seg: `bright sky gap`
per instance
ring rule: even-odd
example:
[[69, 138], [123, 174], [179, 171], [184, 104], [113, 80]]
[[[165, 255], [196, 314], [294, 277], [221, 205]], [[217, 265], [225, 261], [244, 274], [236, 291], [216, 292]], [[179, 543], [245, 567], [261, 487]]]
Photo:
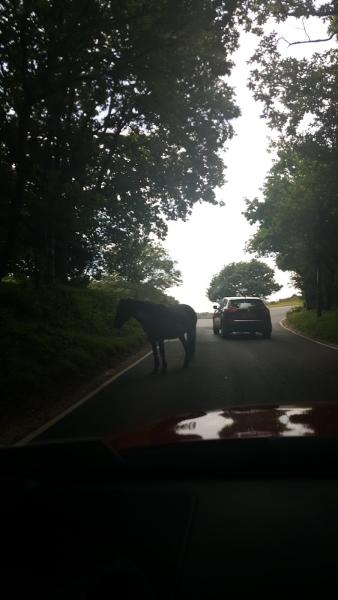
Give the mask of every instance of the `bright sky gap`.
[[[268, 151], [269, 139], [273, 134], [264, 120], [260, 117], [261, 107], [253, 98], [247, 84], [250, 68], [247, 62], [252, 55], [259, 39], [250, 33], [242, 33], [239, 47], [234, 56], [235, 65], [231, 76], [228, 81], [234, 87], [238, 104], [241, 110], [241, 116], [233, 122], [235, 137], [229, 141], [224, 156], [226, 184], [217, 191], [217, 196], [225, 202], [225, 207], [212, 206], [206, 203], [195, 206], [191, 216], [187, 222], [169, 222], [168, 227], [168, 235], [164, 244], [170, 254], [177, 262], [183, 277], [183, 286], [171, 288], [168, 293], [174, 296], [181, 302], [191, 304], [198, 311], [207, 311], [212, 309], [212, 304], [206, 296], [206, 290], [213, 275], [227, 263], [253, 259], [253, 255], [245, 253], [245, 244], [256, 229], [249, 224], [242, 213], [245, 208], [245, 198], [251, 199], [260, 195], [260, 189], [271, 166], [273, 157]], [[289, 42], [305, 38], [300, 21], [290, 17], [286, 22], [278, 26], [274, 23], [266, 26], [266, 30], [278, 30]], [[296, 292], [290, 278], [290, 273], [277, 270], [273, 259], [263, 259], [276, 270], [276, 279], [283, 287], [278, 293], [272, 295], [271, 299], [286, 297]], [[286, 42], [281, 42], [281, 50], [285, 56], [308, 57], [318, 50], [318, 44], [304, 44], [287, 48]], [[315, 39], [327, 36], [327, 25], [320, 19], [312, 18], [307, 20], [307, 32]], [[327, 42], [324, 47], [334, 46], [334, 42]]]

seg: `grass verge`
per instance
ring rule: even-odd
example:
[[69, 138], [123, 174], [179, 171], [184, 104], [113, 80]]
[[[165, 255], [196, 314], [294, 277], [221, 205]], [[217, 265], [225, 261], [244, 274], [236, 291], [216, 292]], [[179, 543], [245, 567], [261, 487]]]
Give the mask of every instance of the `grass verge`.
[[1, 345], [0, 374], [1, 397], [0, 408], [0, 444], [9, 443], [27, 433], [27, 429], [34, 429], [62, 410], [67, 397], [70, 404], [76, 399], [76, 391], [84, 389], [88, 383], [106, 370], [118, 365], [146, 345], [144, 334], [137, 322], [131, 320], [119, 331], [114, 330], [113, 323], [118, 296], [110, 291], [99, 289], [72, 288], [67, 286], [41, 288], [38, 293], [29, 286], [8, 283], [0, 285], [0, 341]]
[[290, 306], [295, 307], [293, 306], [298, 306], [302, 307], [303, 305], [303, 299], [299, 296], [295, 295], [285, 299], [281, 299], [276, 301], [270, 302], [267, 304], [270, 308], [279, 307], [283, 307]]
[[287, 313], [287, 322], [292, 328], [301, 333], [320, 340], [329, 342], [338, 343], [338, 309], [333, 309], [329, 311], [324, 311], [321, 317], [317, 317], [315, 310], [305, 310], [291, 311]]

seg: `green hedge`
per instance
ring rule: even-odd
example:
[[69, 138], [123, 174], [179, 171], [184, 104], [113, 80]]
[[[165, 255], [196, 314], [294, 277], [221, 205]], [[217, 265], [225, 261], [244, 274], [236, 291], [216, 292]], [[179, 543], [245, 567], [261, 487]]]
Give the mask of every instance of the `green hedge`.
[[338, 309], [334, 309], [329, 311], [324, 311], [321, 317], [317, 317], [315, 310], [298, 310], [290, 311], [287, 315], [287, 319], [290, 325], [298, 331], [306, 335], [326, 341], [338, 343]]
[[49, 393], [74, 388], [80, 383], [111, 366], [142, 346], [145, 342], [144, 333], [134, 319], [127, 322], [121, 331], [114, 330], [113, 325], [117, 301], [125, 294], [125, 290], [106, 289], [102, 286], [98, 288], [74, 288], [66, 286], [44, 287], [36, 291], [29, 285], [10, 283], [0, 284], [0, 339], [1, 347], [0, 370], [1, 399], [0, 409], [4, 415], [8, 408], [18, 408], [24, 405], [28, 406], [32, 398], [43, 397], [48, 401]]

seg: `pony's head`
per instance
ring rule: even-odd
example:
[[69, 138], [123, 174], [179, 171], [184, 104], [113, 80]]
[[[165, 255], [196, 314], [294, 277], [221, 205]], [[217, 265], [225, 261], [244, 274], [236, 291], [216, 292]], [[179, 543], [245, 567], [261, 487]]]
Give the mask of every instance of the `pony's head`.
[[114, 322], [114, 327], [117, 328], [121, 328], [125, 322], [129, 319], [131, 315], [132, 303], [133, 301], [131, 299], [127, 298], [128, 299], [121, 299], [118, 303], [116, 311], [116, 314]]

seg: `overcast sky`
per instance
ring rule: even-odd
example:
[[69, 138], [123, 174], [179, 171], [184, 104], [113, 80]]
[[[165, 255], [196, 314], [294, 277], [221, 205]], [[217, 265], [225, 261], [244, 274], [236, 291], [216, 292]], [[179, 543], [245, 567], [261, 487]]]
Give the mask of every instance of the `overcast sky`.
[[[206, 290], [212, 277], [227, 263], [244, 260], [250, 260], [254, 257], [245, 253], [244, 246], [255, 230], [246, 220], [242, 213], [245, 208], [245, 197], [250, 199], [260, 195], [260, 189], [273, 160], [268, 151], [269, 137], [271, 133], [266, 124], [260, 117], [261, 107], [254, 100], [246, 85], [249, 73], [247, 62], [257, 44], [257, 37], [250, 34], [242, 34], [240, 47], [234, 56], [235, 64], [229, 83], [234, 87], [241, 112], [241, 117], [233, 121], [236, 136], [228, 142], [228, 148], [224, 153], [225, 175], [227, 183], [217, 192], [217, 196], [225, 202], [225, 207], [212, 206], [207, 203], [196, 205], [191, 216], [187, 222], [170, 222], [168, 236], [164, 244], [170, 254], [177, 262], [183, 276], [183, 285], [167, 291], [181, 302], [190, 304], [198, 311], [212, 310], [212, 304], [206, 296]], [[304, 33], [299, 30], [301, 23], [291, 18], [277, 29], [290, 41], [304, 39]], [[308, 56], [318, 49], [318, 44], [304, 44], [287, 48], [287, 44], [282, 42], [283, 54], [297, 57]], [[296, 291], [290, 281], [290, 274], [276, 270], [276, 279], [283, 287], [273, 298], [288, 296]], [[307, 23], [307, 30], [312, 38], [327, 37], [327, 27], [318, 19], [310, 19]], [[273, 259], [263, 259], [271, 266], [275, 267]], [[328, 49], [328, 43], [321, 43], [320, 50]]]

